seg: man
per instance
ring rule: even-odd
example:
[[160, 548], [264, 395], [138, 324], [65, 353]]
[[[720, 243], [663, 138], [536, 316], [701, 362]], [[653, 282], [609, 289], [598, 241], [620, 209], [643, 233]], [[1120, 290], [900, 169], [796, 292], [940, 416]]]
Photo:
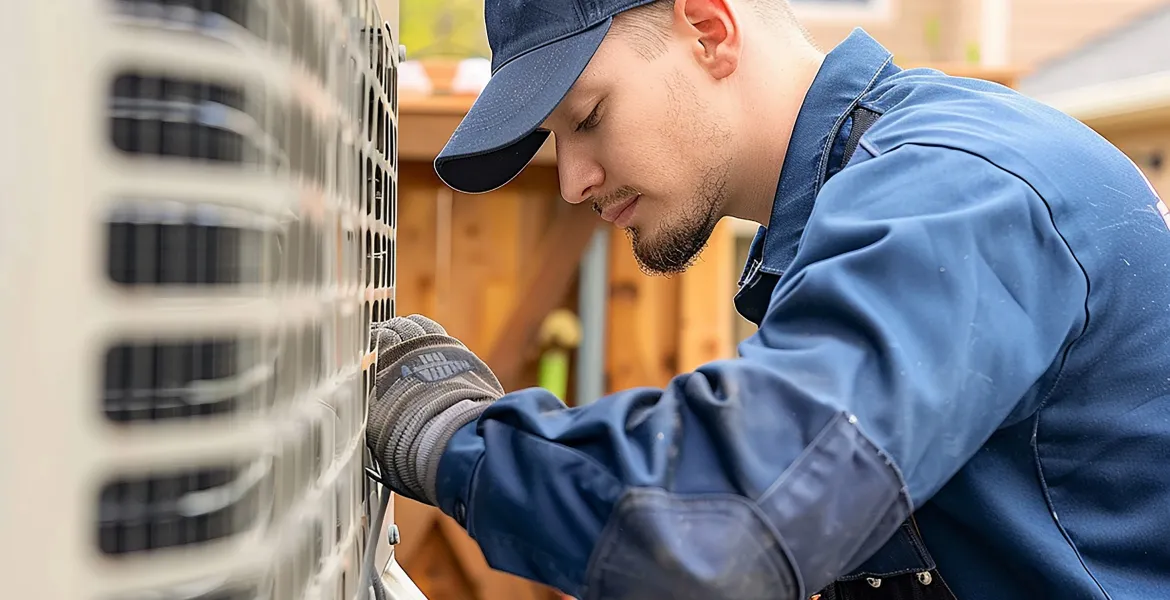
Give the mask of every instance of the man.
[[397, 493], [438, 506], [468, 530], [492, 566], [585, 598], [691, 599], [838, 598], [1082, 599], [1166, 597], [1170, 580], [1170, 216], [1146, 180], [1126, 157], [1079, 123], [996, 84], [895, 67], [888, 52], [860, 30], [825, 55], [809, 43], [785, 2], [777, 0], [490, 0], [485, 6], [495, 75], [435, 163], [439, 174], [451, 187], [474, 194], [502, 186], [518, 173], [552, 131], [565, 200], [588, 203], [631, 236], [637, 258], [649, 272], [676, 273], [693, 262], [720, 217], [735, 216], [761, 224], [735, 298], [737, 310], [760, 326], [735, 357], [676, 376], [665, 389], [634, 388], [570, 410], [541, 388], [504, 392], [485, 364], [429, 319], [414, 315], [379, 324], [380, 372], [368, 438]]

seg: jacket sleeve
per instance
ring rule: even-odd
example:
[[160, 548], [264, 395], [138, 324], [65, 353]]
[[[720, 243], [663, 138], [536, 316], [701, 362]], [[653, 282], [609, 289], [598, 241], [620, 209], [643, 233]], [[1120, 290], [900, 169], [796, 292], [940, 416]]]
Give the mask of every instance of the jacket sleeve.
[[943, 486], [1001, 426], [1034, 413], [1061, 366], [1063, 354], [1085, 325], [1086, 279], [1058, 232], [1045, 203], [1024, 181], [978, 157], [952, 149], [906, 145], [876, 157], [866, 154], [823, 185], [794, 262], [777, 284], [758, 332], [739, 346], [739, 358], [716, 361], [672, 379], [664, 389], [637, 388], [616, 393], [584, 407], [568, 409], [541, 388], [509, 393], [456, 435], [442, 457], [439, 476], [440, 508], [469, 530], [492, 567], [550, 585], [581, 598], [802, 599], [858, 565], [885, 543], [907, 516]]

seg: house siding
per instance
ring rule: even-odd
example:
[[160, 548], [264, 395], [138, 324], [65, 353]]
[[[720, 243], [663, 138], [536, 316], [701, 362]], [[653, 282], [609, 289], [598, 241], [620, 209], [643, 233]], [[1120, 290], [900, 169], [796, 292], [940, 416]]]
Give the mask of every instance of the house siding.
[[1160, 197], [1164, 199], [1170, 199], [1170, 123], [1151, 124], [1140, 128], [1128, 128], [1124, 130], [1102, 130], [1101, 133], [1135, 162], [1142, 170]]
[[[839, 19], [822, 16], [815, 18], [801, 16], [801, 21], [821, 48], [829, 49], [844, 39], [854, 27], [861, 27], [890, 49], [901, 62], [965, 62], [968, 56], [968, 45], [978, 45], [980, 39], [982, 0], [891, 0], [888, 18], [857, 19], [846, 16]], [[1145, 12], [1165, 4], [1168, 0], [1010, 0], [1010, 17], [1008, 37], [1008, 60], [1013, 67], [1028, 71], [1140, 16]], [[937, 24], [939, 41], [933, 44], [927, 32], [932, 22]], [[799, 0], [794, 3], [800, 15]]]
[[[798, 17], [816, 43], [823, 49], [828, 50], [840, 43], [856, 27], [862, 28], [891, 51], [899, 62], [949, 62], [958, 58], [954, 41], [957, 32], [961, 5], [979, 0], [956, 0], [944, 2], [936, 0], [889, 0], [890, 4], [888, 14], [881, 18], [877, 17], [860, 19], [847, 17], [838, 19], [827, 16], [809, 17], [802, 14], [798, 3], [794, 3]], [[938, 32], [932, 36], [932, 29]]]
[[1165, 4], [1167, 0], [1012, 0], [1009, 55], [1013, 64], [1024, 69], [1032, 69], [1044, 63], [1067, 53], [1098, 36], [1106, 33], [1140, 16], [1145, 12]]

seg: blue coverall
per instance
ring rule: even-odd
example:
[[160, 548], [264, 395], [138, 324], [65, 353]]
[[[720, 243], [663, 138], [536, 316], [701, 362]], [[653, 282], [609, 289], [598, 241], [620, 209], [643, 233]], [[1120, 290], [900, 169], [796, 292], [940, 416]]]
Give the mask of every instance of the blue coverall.
[[[569, 410], [542, 388], [510, 392], [457, 434], [443, 454], [439, 475], [440, 508], [468, 530], [492, 567], [545, 583], [581, 598], [801, 599], [848, 575], [886, 576], [933, 569], [960, 600], [1170, 598], [1170, 214], [1134, 163], [1094, 132], [1061, 113], [995, 84], [895, 66], [888, 51], [859, 29], [829, 53], [802, 106], [782, 170], [769, 225], [758, 233], [736, 297], [737, 310], [760, 326], [734, 357], [676, 376], [665, 389], [633, 388]], [[879, 114], [842, 170], [837, 168], [858, 106]], [[928, 551], [919, 551], [903, 537], [912, 514]]]

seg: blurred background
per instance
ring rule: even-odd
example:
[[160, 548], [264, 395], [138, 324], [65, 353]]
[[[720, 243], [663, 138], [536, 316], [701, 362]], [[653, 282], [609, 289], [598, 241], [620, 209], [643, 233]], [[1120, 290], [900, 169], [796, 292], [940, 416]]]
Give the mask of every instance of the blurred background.
[[[481, 0], [400, 0], [401, 37], [407, 60], [400, 72], [398, 314], [423, 313], [438, 320], [489, 362], [509, 389], [540, 384], [556, 391], [570, 404], [585, 404], [608, 392], [641, 385], [662, 386], [674, 375], [713, 359], [734, 356], [736, 342], [751, 334], [752, 326], [735, 314], [731, 301], [755, 226], [727, 220], [721, 225], [699, 264], [685, 275], [654, 279], [640, 274], [625, 237], [559, 200], [555, 161], [550, 143], [520, 177], [499, 190], [480, 197], [453, 193], [436, 178], [431, 162], [490, 75]], [[1165, 198], [1170, 192], [1170, 177], [1164, 161], [1170, 149], [1170, 3], [1165, 0], [791, 0], [803, 22], [823, 49], [830, 49], [855, 27], [862, 27], [891, 50], [902, 67], [933, 67], [955, 75], [988, 79], [1017, 89], [1079, 118], [1128, 154]], [[514, 600], [557, 597], [552, 591], [491, 570], [473, 543], [455, 523], [436, 511], [399, 498], [395, 506], [403, 541], [396, 554], [406, 570], [428, 597], [439, 599]]]

